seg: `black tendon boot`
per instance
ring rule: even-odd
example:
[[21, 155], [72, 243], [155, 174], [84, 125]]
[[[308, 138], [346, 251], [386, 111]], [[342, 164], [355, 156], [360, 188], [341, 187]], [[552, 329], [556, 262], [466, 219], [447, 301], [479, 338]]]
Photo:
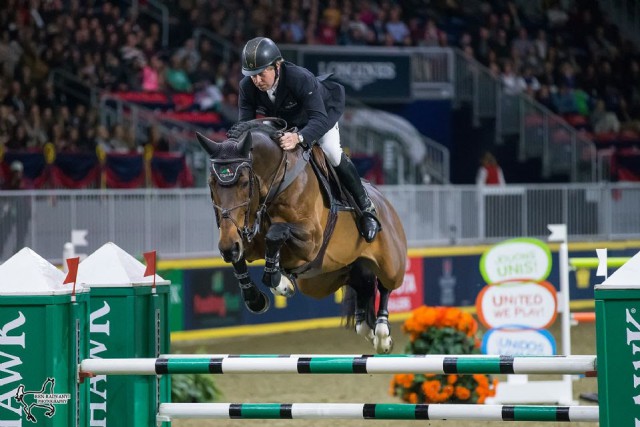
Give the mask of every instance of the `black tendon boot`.
[[380, 223], [376, 216], [375, 208], [371, 200], [363, 186], [361, 180], [355, 167], [349, 158], [343, 152], [340, 164], [335, 169], [341, 182], [344, 186], [350, 192], [362, 213], [357, 222], [359, 231], [363, 238], [368, 242], [372, 242], [380, 229]]

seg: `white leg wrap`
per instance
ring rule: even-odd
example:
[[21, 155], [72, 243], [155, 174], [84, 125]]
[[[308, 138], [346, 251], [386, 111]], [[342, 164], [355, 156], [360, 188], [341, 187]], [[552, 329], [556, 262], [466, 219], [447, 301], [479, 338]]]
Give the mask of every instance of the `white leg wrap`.
[[385, 321], [377, 321], [375, 329], [375, 336], [373, 340], [374, 348], [378, 354], [387, 354], [391, 352], [393, 348], [393, 340], [390, 334], [390, 329], [388, 323], [385, 318]]
[[369, 327], [367, 323], [363, 321], [364, 322], [358, 322], [355, 327], [357, 334], [363, 337], [369, 342], [373, 342], [374, 338], [373, 330]]
[[295, 293], [295, 288], [293, 284], [289, 278], [285, 274], [281, 274], [281, 278], [279, 284], [275, 287], [270, 289], [273, 294], [283, 296], [288, 298], [293, 296]]

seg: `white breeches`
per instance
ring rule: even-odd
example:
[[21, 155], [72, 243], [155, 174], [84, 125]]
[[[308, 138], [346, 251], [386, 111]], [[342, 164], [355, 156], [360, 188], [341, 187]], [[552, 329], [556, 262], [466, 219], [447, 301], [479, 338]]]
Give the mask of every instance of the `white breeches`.
[[336, 167], [340, 164], [341, 158], [343, 152], [340, 141], [339, 127], [337, 122], [327, 133], [320, 138], [319, 144], [332, 166]]

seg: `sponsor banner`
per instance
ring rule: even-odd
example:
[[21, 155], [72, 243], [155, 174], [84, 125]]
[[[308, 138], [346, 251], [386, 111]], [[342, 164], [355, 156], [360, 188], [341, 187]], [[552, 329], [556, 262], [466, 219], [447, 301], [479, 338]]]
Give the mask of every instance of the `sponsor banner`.
[[556, 343], [554, 338], [549, 331], [545, 330], [525, 329], [512, 329], [500, 328], [498, 329], [491, 329], [486, 332], [483, 338], [481, 350], [484, 354], [518, 356], [551, 356], [556, 354]]
[[497, 285], [488, 285], [479, 293], [476, 302], [476, 309], [480, 320], [485, 327], [492, 328], [511, 326], [539, 329], [547, 328], [554, 322], [557, 315], [557, 305], [556, 290], [550, 283], [543, 281], [539, 282], [510, 282]]
[[307, 68], [316, 75], [333, 74], [331, 79], [341, 83], [345, 88], [347, 95], [366, 100], [379, 102], [400, 101], [407, 102], [411, 97], [411, 57], [409, 53], [382, 53], [372, 52], [360, 53], [351, 51], [342, 53], [334, 51], [329, 53], [304, 51], [300, 54], [302, 58], [302, 65]]
[[407, 258], [407, 263], [404, 280], [402, 286], [391, 293], [388, 303], [388, 308], [390, 313], [397, 313], [408, 312], [422, 305], [424, 300], [423, 281], [423, 258]]
[[551, 270], [552, 262], [551, 253], [547, 245], [540, 240], [528, 238], [519, 238], [505, 241], [494, 246], [484, 253], [480, 261], [480, 270], [486, 283], [496, 283], [517, 280], [529, 280], [538, 281], [548, 279]]
[[209, 328], [241, 324], [242, 311], [244, 307], [238, 286], [232, 268], [214, 268], [209, 269], [185, 270], [184, 277], [183, 299], [185, 314], [184, 324], [186, 330], [193, 329]]

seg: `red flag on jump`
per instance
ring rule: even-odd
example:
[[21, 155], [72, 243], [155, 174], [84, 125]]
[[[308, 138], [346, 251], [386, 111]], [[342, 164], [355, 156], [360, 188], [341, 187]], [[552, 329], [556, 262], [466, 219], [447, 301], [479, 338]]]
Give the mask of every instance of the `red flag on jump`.
[[149, 276], [153, 276], [153, 283], [152, 288], [155, 293], [156, 285], [156, 251], [152, 251], [144, 253], [144, 257], [147, 265], [144, 274], [145, 277]]
[[68, 272], [63, 284], [75, 283], [76, 281], [79, 263], [79, 257], [74, 257], [76, 258], [69, 258], [66, 260], [68, 269]]
[[144, 255], [145, 261], [147, 265], [144, 274], [145, 277], [155, 275], [156, 273], [156, 251], [145, 252]]

